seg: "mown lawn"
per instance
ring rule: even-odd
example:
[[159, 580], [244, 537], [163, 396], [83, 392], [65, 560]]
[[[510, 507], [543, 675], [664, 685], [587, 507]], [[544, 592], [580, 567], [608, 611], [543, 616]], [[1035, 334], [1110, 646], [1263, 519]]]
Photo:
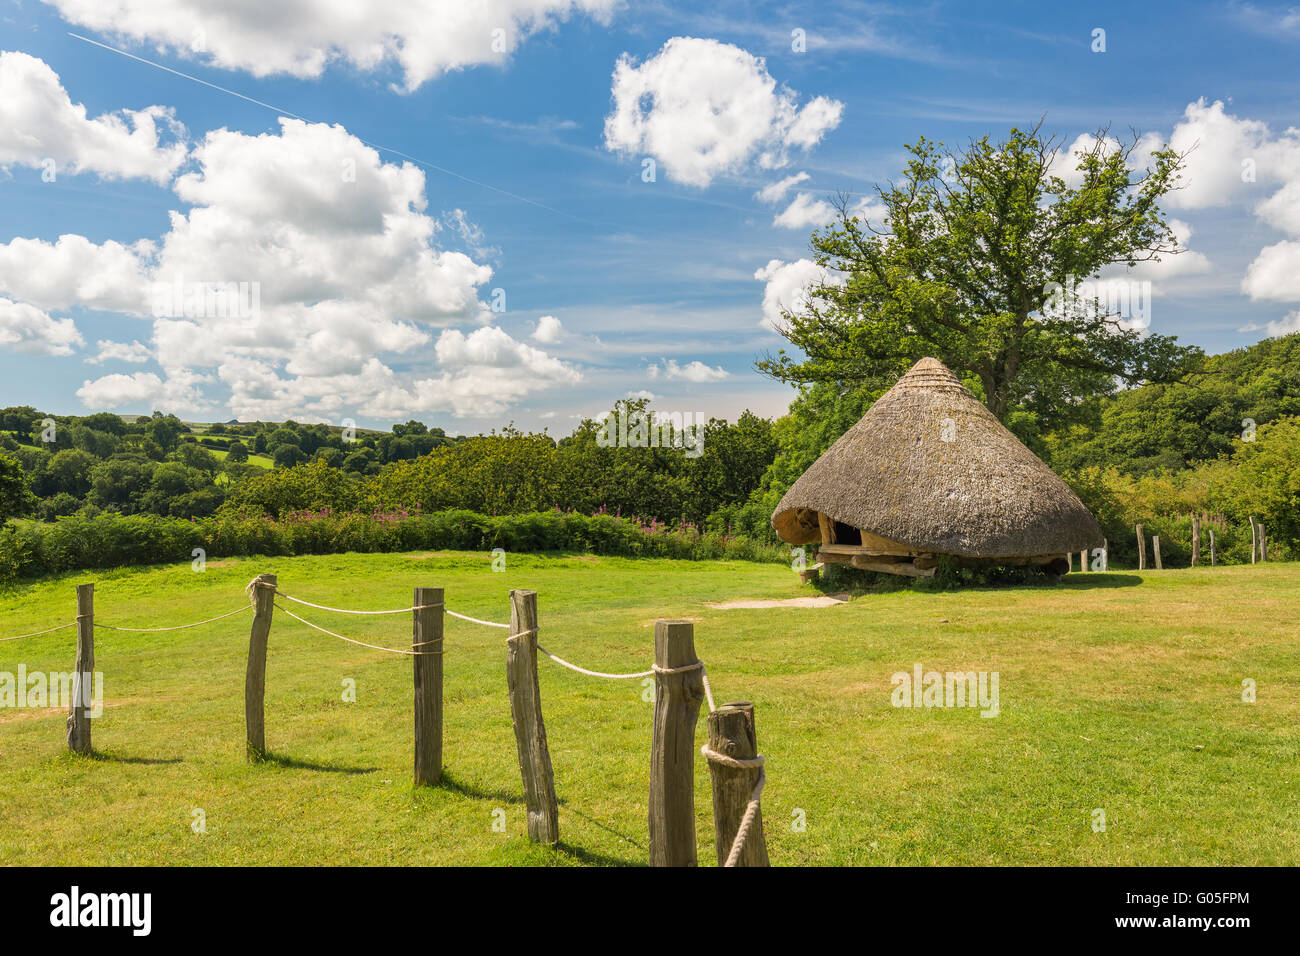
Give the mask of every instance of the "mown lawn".
[[[73, 619], [75, 582], [95, 579], [98, 622], [156, 627], [206, 618], [241, 605], [244, 585], [259, 571], [277, 571], [282, 591], [321, 603], [369, 609], [407, 606], [416, 585], [444, 586], [450, 609], [507, 621], [509, 587], [538, 589], [543, 643], [556, 654], [597, 670], [648, 669], [655, 617], [690, 617], [718, 700], [753, 700], [769, 777], [763, 807], [771, 860], [781, 864], [1295, 864], [1300, 861], [1300, 660], [1297, 617], [1300, 564], [1071, 575], [1058, 587], [876, 594], [824, 609], [715, 610], [704, 602], [808, 595], [784, 566], [511, 554], [507, 571], [494, 574], [487, 554], [437, 553], [211, 561], [203, 574], [181, 566], [66, 576], [0, 595], [0, 638]], [[243, 761], [243, 684], [250, 614], [200, 628], [160, 635], [97, 631], [97, 665], [104, 673], [107, 707], [93, 727], [96, 758], [66, 754], [63, 712], [0, 709], [0, 864], [634, 864], [647, 860], [646, 796], [652, 708], [639, 681], [593, 681], [541, 661], [543, 703], [560, 798], [562, 848], [546, 851], [527, 844], [504, 672], [503, 631], [447, 620], [445, 786], [415, 790], [411, 783], [411, 659], [339, 642], [278, 614], [271, 634], [267, 700], [268, 763]], [[976, 709], [893, 708], [890, 676], [919, 662], [928, 670], [999, 672], [1000, 714], [987, 720]], [[0, 670], [72, 670], [74, 632], [0, 644]], [[410, 639], [409, 617], [344, 617], [293, 607], [306, 617], [357, 639], [397, 646]], [[707, 767], [695, 768], [700, 862], [714, 861]], [[1255, 680], [1258, 702], [1242, 702], [1242, 681]], [[356, 703], [341, 700], [348, 678], [356, 680]], [[492, 829], [495, 810], [505, 810], [505, 833]], [[195, 810], [204, 811], [206, 833], [194, 833]], [[1096, 809], [1105, 812], [1105, 832], [1092, 828]]]

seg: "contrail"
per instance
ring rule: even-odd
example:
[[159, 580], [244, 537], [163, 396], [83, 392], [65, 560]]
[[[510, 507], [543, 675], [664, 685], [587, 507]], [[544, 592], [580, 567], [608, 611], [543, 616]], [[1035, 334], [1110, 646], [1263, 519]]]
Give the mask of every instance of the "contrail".
[[[218, 85], [126, 51], [69, 31], [67, 35], [87, 43], [202, 85], [280, 114], [307, 122], [316, 122], [301, 115]], [[550, 212], [592, 225], [603, 225], [597, 222], [544, 204], [493, 185], [467, 177], [454, 171], [395, 149], [355, 137], [366, 146], [401, 157], [469, 184], [484, 188]]]

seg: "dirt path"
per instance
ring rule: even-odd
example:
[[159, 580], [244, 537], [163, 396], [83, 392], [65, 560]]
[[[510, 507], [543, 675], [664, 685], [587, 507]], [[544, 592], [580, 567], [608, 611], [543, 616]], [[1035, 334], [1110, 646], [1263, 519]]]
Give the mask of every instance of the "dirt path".
[[742, 600], [714, 603], [706, 602], [705, 606], [715, 609], [760, 609], [785, 607], [806, 608], [821, 608], [846, 603], [849, 596], [846, 592], [835, 595], [825, 595], [817, 597], [804, 597], [782, 600]]

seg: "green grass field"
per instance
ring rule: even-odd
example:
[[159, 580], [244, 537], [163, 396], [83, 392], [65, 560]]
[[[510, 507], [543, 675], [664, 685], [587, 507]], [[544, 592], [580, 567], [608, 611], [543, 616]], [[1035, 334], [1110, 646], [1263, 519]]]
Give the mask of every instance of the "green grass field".
[[[647, 670], [655, 617], [691, 617], [718, 702], [751, 699], [769, 775], [762, 808], [772, 864], [1296, 864], [1300, 859], [1300, 656], [1297, 652], [1300, 565], [1069, 575], [1059, 587], [867, 594], [839, 607], [716, 611], [704, 602], [808, 595], [788, 569], [775, 565], [512, 554], [506, 572], [493, 574], [487, 554], [440, 553], [283, 558], [212, 562], [201, 575], [187, 565], [68, 576], [0, 595], [0, 638], [73, 619], [75, 582], [96, 580], [96, 619], [105, 625], [160, 626], [198, 620], [238, 607], [255, 572], [276, 571], [282, 591], [321, 603], [370, 609], [407, 606], [416, 585], [444, 586], [450, 609], [505, 622], [511, 586], [538, 589], [542, 644], [561, 656], [599, 671]], [[250, 614], [187, 631], [153, 635], [97, 630], [96, 663], [105, 676], [106, 711], [93, 725], [95, 757], [67, 754], [62, 711], [0, 710], [0, 864], [644, 864], [647, 859], [646, 803], [652, 705], [642, 699], [641, 681], [593, 681], [541, 660], [543, 705], [560, 800], [561, 848], [547, 851], [528, 844], [505, 682], [503, 631], [447, 620], [445, 785], [413, 789], [411, 660], [336, 641], [278, 614], [271, 633], [267, 688], [268, 762], [252, 766], [243, 759], [243, 683]], [[919, 662], [927, 669], [998, 671], [1001, 714], [989, 720], [973, 709], [891, 707], [890, 676]], [[73, 669], [72, 630], [0, 645], [0, 671]], [[409, 617], [345, 617], [293, 607], [310, 619], [358, 639], [400, 647], [410, 637]], [[701, 757], [695, 767], [700, 862], [714, 863], [708, 772]], [[1241, 701], [1246, 678], [1256, 681], [1258, 702]], [[356, 703], [341, 700], [348, 678], [356, 680]], [[492, 829], [495, 810], [505, 810], [505, 833]], [[205, 813], [206, 833], [192, 830], [196, 809]], [[1107, 815], [1105, 832], [1092, 829], [1098, 807]]]

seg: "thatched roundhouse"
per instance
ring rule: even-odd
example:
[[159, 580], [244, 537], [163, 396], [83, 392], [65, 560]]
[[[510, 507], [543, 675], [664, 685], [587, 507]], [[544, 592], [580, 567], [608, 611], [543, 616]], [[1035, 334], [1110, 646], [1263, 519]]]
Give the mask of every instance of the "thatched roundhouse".
[[819, 559], [866, 569], [911, 575], [932, 575], [942, 554], [967, 564], [1047, 565], [1058, 574], [1067, 570], [1065, 555], [1103, 545], [1103, 535], [1095, 519], [1069, 487], [1024, 445], [937, 359], [923, 358], [797, 480], [777, 506], [771, 521], [781, 539], [792, 544], [819, 543]]

